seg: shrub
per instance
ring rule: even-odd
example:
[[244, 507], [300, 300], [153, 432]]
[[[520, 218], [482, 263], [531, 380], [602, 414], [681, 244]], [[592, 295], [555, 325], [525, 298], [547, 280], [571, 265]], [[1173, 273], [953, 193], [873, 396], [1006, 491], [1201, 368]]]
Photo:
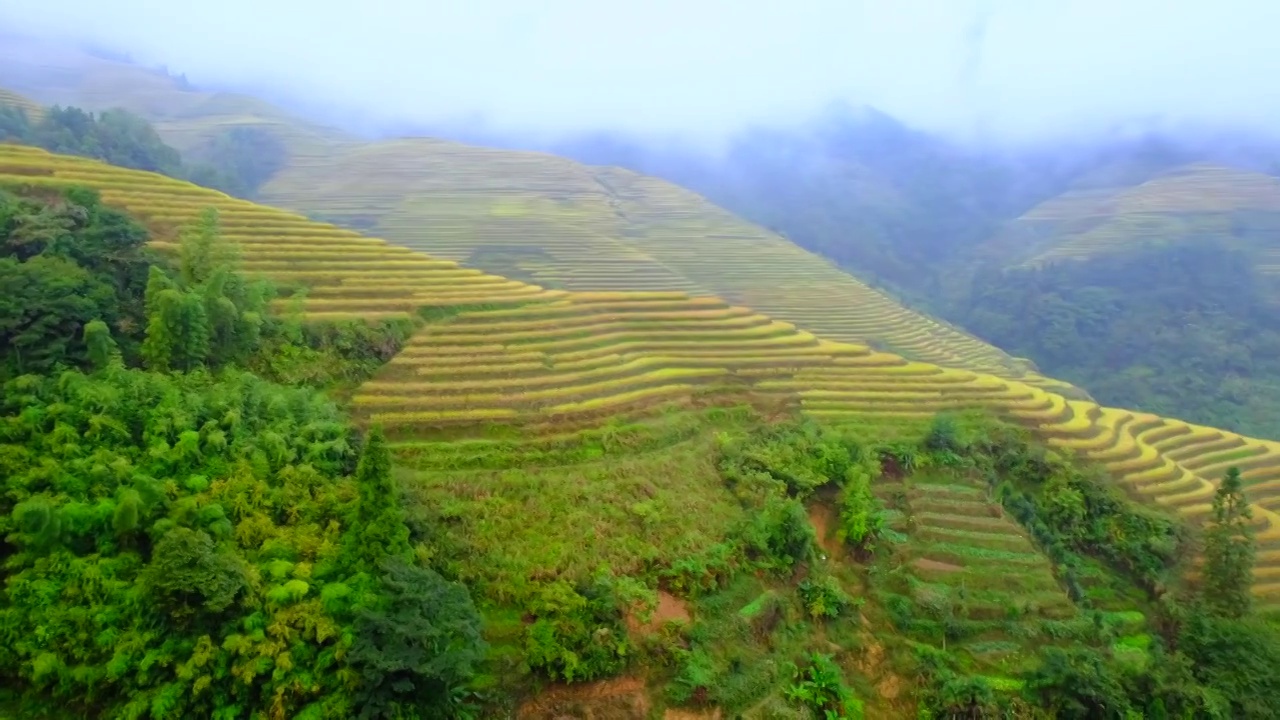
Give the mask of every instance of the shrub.
[[806, 609], [813, 618], [836, 618], [854, 606], [854, 601], [840, 586], [836, 579], [830, 576], [826, 576], [818, 579], [807, 578], [799, 584], [798, 591]]
[[830, 655], [813, 653], [809, 656], [807, 666], [795, 670], [793, 677], [793, 684], [784, 691], [787, 699], [816, 713], [820, 717], [859, 720], [863, 717], [863, 704], [844, 683], [841, 671]]

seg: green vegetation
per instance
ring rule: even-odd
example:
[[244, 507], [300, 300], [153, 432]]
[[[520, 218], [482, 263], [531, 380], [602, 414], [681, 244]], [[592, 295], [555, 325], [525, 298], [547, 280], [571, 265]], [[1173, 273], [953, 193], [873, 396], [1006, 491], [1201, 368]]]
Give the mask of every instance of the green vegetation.
[[145, 322], [144, 291], [150, 266], [157, 259], [143, 247], [146, 233], [120, 213], [103, 206], [94, 192], [73, 189], [54, 202], [45, 202], [0, 191], [0, 275], [5, 291], [0, 298], [0, 381], [25, 373], [46, 373], [61, 365], [83, 367], [89, 358], [83, 330], [85, 324], [95, 320], [107, 323], [128, 355], [135, 355]]
[[983, 337], [1017, 355], [1031, 358], [1047, 373], [1086, 387], [1102, 403], [1134, 408], [1269, 438], [1280, 438], [1280, 424], [1273, 410], [1280, 401], [1280, 328], [1269, 292], [1246, 253], [1206, 239], [1170, 247], [1151, 247], [1040, 268], [981, 273], [975, 278], [969, 300], [959, 305], [953, 318]]
[[185, 163], [177, 150], [165, 144], [152, 126], [143, 118], [122, 109], [114, 109], [95, 114], [76, 107], [52, 107], [33, 120], [21, 107], [0, 105], [0, 142], [16, 142], [40, 147], [53, 152], [93, 158], [122, 167], [155, 172], [243, 197], [250, 197], [284, 163], [284, 148], [270, 135], [254, 128], [232, 128], [216, 136], [194, 153], [195, 163]]
[[466, 590], [417, 561], [385, 442], [376, 430], [363, 439], [334, 403], [310, 387], [281, 387], [239, 368], [276, 347], [277, 324], [257, 314], [268, 293], [237, 273], [211, 213], [183, 235], [180, 266], [173, 271], [140, 249], [146, 233], [81, 190], [50, 199], [4, 197], [6, 267], [28, 287], [42, 289], [45, 263], [62, 263], [57, 273], [100, 288], [94, 306], [74, 307], [33, 329], [18, 303], [3, 309], [0, 322], [16, 334], [5, 346], [8, 378], [0, 405], [0, 528], [5, 586], [0, 605], [2, 701], [22, 716], [145, 717], [449, 717], [462, 709], [474, 666], [483, 656], [479, 619]]
[[[647, 291], [545, 291], [171, 180], [26, 148], [0, 147], [6, 274], [47, 316], [18, 299], [0, 307], [6, 385], [0, 405], [0, 564], [0, 713], [33, 717], [376, 717], [543, 716], [558, 695], [589, 705], [620, 686], [644, 695], [631, 714], [715, 708], [728, 717], [1275, 717], [1280, 639], [1262, 612], [1274, 608], [1269, 479], [1277, 453], [1272, 445], [1045, 392], [1059, 386], [948, 327], [922, 324], [881, 296], [671, 187], [616, 170], [582, 170], [534, 159], [456, 149], [486, 183], [510, 177], [513, 191], [487, 198], [439, 187], [439, 204], [399, 203], [391, 218], [456, 252], [479, 250], [465, 228], [480, 215], [499, 241], [561, 239], [543, 255], [503, 254], [529, 277], [625, 287], [632, 267]], [[819, 337], [717, 298], [688, 295], [727, 288], [817, 323], [816, 299], [844, 287], [850, 310], [826, 327], [1002, 376], [941, 367]], [[235, 141], [263, 161], [231, 163], [289, 196], [301, 166], [275, 171], [269, 140], [242, 132]], [[327, 158], [321, 200], [348, 196], [333, 167], [380, 168], [366, 145]], [[724, 262], [708, 270], [686, 238], [723, 232]], [[327, 208], [350, 221], [393, 195], [363, 195]], [[518, 184], [533, 177], [574, 187], [555, 202]], [[978, 405], [1031, 430], [977, 414], [934, 414]], [[579, 262], [605, 237], [616, 240], [598, 263]], [[126, 208], [151, 227], [151, 236], [108, 206]], [[1182, 515], [1167, 515], [1135, 499], [1154, 497]], [[1210, 517], [1202, 535], [1182, 518]], [[740, 278], [763, 263], [778, 274]], [[1095, 457], [1111, 474], [1066, 453]], [[337, 404], [350, 396], [354, 423]]]
[[287, 159], [285, 146], [278, 138], [262, 128], [252, 127], [231, 127], [217, 134], [189, 153], [194, 164], [186, 179], [203, 186], [216, 188], [239, 197], [254, 197], [261, 186], [283, 167]]

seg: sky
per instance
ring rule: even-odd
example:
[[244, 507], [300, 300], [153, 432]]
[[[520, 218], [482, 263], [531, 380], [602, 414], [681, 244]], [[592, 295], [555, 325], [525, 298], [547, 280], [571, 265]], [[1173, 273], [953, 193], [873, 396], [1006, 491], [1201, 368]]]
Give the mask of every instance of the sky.
[[714, 138], [751, 123], [799, 120], [836, 101], [877, 107], [918, 127], [965, 136], [1023, 139], [1101, 128], [1128, 119], [1170, 118], [1280, 129], [1280, 0], [451, 0], [4, 0], [0, 5], [0, 29], [75, 37], [122, 49], [144, 63], [162, 63], [199, 85], [278, 87], [327, 105], [361, 108], [370, 115], [413, 122], [481, 116], [495, 126], [547, 131], [574, 131], [604, 128]]

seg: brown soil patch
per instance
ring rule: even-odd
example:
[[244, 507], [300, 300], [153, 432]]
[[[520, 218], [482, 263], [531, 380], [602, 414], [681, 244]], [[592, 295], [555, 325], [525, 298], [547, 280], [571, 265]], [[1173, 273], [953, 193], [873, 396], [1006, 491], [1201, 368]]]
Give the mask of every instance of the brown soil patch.
[[[906, 687], [906, 681], [887, 667], [884, 646], [874, 638], [869, 621], [864, 617], [860, 618], [863, 630], [861, 654], [852, 661], [855, 669], [866, 678], [875, 682], [876, 691], [880, 698], [892, 707], [892, 703], [900, 697]], [[867, 718], [883, 716], [884, 712], [876, 712], [876, 706], [868, 706]], [[893, 711], [889, 716], [898, 717], [903, 716]]]
[[887, 673], [875, 687], [881, 698], [890, 701], [897, 699], [902, 692], [903, 686], [903, 680], [897, 675], [891, 673]]
[[828, 505], [824, 503], [820, 503], [809, 506], [808, 516], [814, 528], [820, 546], [830, 559], [839, 559], [842, 554], [841, 544], [835, 539], [832, 528], [837, 522], [835, 511]]
[[684, 709], [666, 709], [663, 715], [663, 720], [719, 720], [723, 717], [720, 708], [715, 709], [706, 711], [695, 711]]
[[930, 570], [942, 572], [960, 572], [964, 570], [963, 567], [949, 563], [933, 560], [926, 558], [918, 558], [912, 561], [912, 565], [923, 570]]
[[639, 678], [625, 677], [578, 685], [555, 685], [522, 704], [515, 715], [518, 720], [643, 720], [648, 717], [650, 707], [643, 680]]
[[639, 634], [655, 632], [659, 630], [669, 621], [689, 622], [691, 618], [687, 605], [684, 601], [665, 591], [659, 590], [657, 605], [648, 623], [641, 623], [634, 613], [628, 613], [625, 621], [628, 629], [632, 634]]

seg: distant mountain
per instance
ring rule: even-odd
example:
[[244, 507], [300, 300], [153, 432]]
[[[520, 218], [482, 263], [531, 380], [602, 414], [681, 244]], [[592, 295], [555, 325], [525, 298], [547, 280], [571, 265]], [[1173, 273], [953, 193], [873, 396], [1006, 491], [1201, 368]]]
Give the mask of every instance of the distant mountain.
[[955, 269], [943, 309], [945, 316], [1005, 349], [1029, 357], [1050, 374], [1084, 385], [1103, 402], [1142, 408], [1267, 437], [1280, 438], [1280, 304], [1280, 179], [1251, 170], [1204, 161], [1181, 165], [1145, 178], [1134, 172], [1128, 185], [1090, 186], [1089, 182], [1038, 205], [1010, 222]]
[[1244, 254], [1259, 273], [1270, 280], [1280, 280], [1280, 178], [1241, 168], [1206, 162], [1185, 164], [1131, 185], [1075, 189], [1043, 202], [1009, 223], [973, 253], [976, 264], [1005, 268], [1018, 267], [1041, 267], [1064, 261], [1092, 259], [1114, 254], [1207, 240]]

